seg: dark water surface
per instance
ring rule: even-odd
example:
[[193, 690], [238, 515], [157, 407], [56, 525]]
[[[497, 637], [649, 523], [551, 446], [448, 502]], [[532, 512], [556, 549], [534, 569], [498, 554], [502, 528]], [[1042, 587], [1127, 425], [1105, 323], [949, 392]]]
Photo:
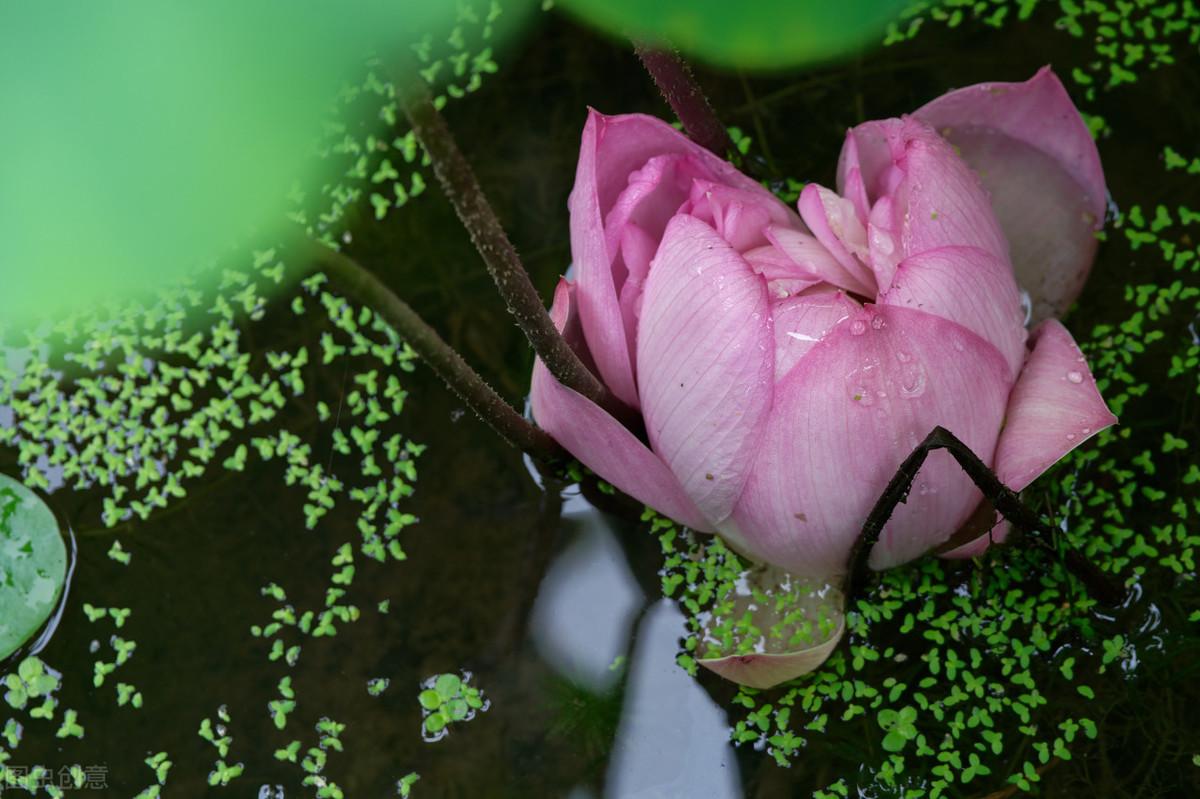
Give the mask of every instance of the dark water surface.
[[[315, 744], [314, 723], [326, 716], [348, 724], [325, 772], [352, 798], [394, 796], [396, 779], [418, 771], [415, 797], [800, 797], [877, 759], [879, 730], [863, 727], [862, 739], [816, 740], [785, 770], [763, 752], [729, 744], [728, 685], [706, 673], [693, 680], [674, 664], [684, 616], [660, 594], [660, 546], [636, 517], [596, 512], [575, 490], [542, 492], [524, 463], [423, 369], [402, 376], [410, 397], [394, 429], [423, 444], [415, 493], [402, 507], [421, 520], [401, 534], [408, 562], [378, 565], [359, 557], [351, 597], [363, 615], [330, 638], [294, 638], [303, 648], [295, 669], [266, 659], [269, 643], [248, 633], [278, 606], [259, 589], [278, 582], [298, 608], [322, 604], [336, 547], [356, 537], [354, 507], [344, 501], [312, 531], [305, 530], [302, 493], [283, 485], [283, 466], [253, 462], [243, 474], [216, 470], [182, 502], [116, 532], [134, 560], [127, 568], [106, 557], [112, 536], [99, 529], [97, 498], [59, 490], [50, 501], [79, 535], [79, 560], [69, 602], [132, 609], [121, 635], [138, 643], [134, 657], [100, 688], [92, 687], [93, 640], [104, 648], [112, 631], [70, 606], [42, 658], [65, 674], [59, 706], [77, 709], [87, 735], [64, 743], [44, 727], [29, 727], [12, 763], [104, 765], [109, 795], [132, 797], [154, 780], [142, 759], [165, 750], [173, 761], [164, 796], [259, 795], [260, 786], [282, 786], [287, 797], [311, 796], [296, 766], [273, 757], [291, 739]], [[630, 52], [558, 18], [547, 17], [527, 40], [501, 57], [502, 72], [475, 95], [449, 107], [447, 117], [544, 295], [569, 262], [566, 206], [586, 105], [607, 112], [667, 113]], [[865, 54], [851, 64], [773, 78], [700, 73], [725, 119], [753, 136], [767, 172], [830, 183], [845, 129], [859, 120], [901, 114], [953, 87], [985, 80], [1023, 80], [1045, 63], [1075, 65], [1089, 58], [1090, 45], [1054, 31], [1045, 9], [1026, 25], [924, 32], [911, 43]], [[1141, 662], [1099, 686], [1100, 737], [1045, 771], [1044, 796], [1198, 796], [1200, 639], [1184, 622], [1196, 588], [1150, 580], [1117, 616]], [[434, 192], [376, 225], [366, 208], [348, 250], [401, 293], [506, 396], [520, 403], [532, 361], [445, 199]], [[1114, 128], [1100, 146], [1111, 191], [1118, 205], [1194, 202], [1196, 184], [1160, 178], [1162, 146], [1195, 147], [1200, 58], [1190, 60], [1099, 97], [1093, 106]], [[489, 709], [433, 745], [422, 740], [418, 685], [433, 674], [467, 670], [490, 701]], [[1070, 326], [1082, 334], [1121, 308], [1123, 287], [1140, 270], [1162, 270], [1155, 256], [1131, 263], [1127, 248], [1101, 247], [1099, 263]], [[1195, 433], [1196, 402], [1183, 387], [1121, 420], [1155, 447], [1163, 429]], [[244, 762], [246, 772], [222, 790], [205, 784], [217, 753], [196, 730], [227, 707], [232, 744], [225, 762]], [[250, 333], [260, 349], [311, 336], [307, 322], [274, 311]], [[283, 675], [291, 673], [298, 704], [283, 732], [274, 727], [267, 708]], [[309, 407], [288, 409], [290, 429], [304, 430], [320, 455], [330, 440]], [[335, 403], [344, 390], [342, 369], [311, 370], [319, 395]], [[138, 686], [146, 701], [136, 712], [112, 701], [116, 679]], [[354, 473], [355, 461], [330, 454], [335, 472]], [[367, 680], [390, 680], [380, 697], [367, 694]], [[977, 795], [1008, 796], [998, 778]]]

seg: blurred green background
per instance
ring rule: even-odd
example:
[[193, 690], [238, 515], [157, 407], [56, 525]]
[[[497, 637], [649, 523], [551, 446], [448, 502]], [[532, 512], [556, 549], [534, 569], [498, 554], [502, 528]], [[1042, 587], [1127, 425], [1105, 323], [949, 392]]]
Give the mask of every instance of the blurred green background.
[[[185, 2], [65, 2], [57, 1], [0, 6], [0, 91], [6, 103], [0, 133], [0, 264], [0, 321], [19, 322], [158, 285], [258, 243], [272, 243], [284, 230], [289, 192], [307, 192], [322, 184], [321, 161], [312, 155], [322, 119], [341, 85], [372, 57], [400, 66], [416, 42], [443, 43], [460, 10], [455, 0], [355, 0], [336, 4], [304, 0]], [[845, 0], [841, 3], [771, 0], [742, 5], [714, 1], [643, 3], [638, 0], [568, 0], [567, 10], [612, 32], [657, 42], [668, 38], [686, 52], [713, 63], [743, 67], [780, 67], [832, 57], [876, 36], [896, 0]], [[516, 28], [533, 8], [526, 0], [504, 0], [504, 22]]]

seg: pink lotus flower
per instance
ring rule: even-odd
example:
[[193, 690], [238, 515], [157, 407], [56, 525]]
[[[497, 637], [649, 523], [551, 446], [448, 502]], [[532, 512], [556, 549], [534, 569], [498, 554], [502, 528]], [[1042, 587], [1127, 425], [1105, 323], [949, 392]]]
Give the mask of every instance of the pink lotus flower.
[[[1084, 359], [1068, 331], [1056, 319], [1078, 294], [1091, 264], [1107, 198], [1099, 157], [1086, 127], [1054, 73], [1045, 68], [1026, 83], [977, 85], [946, 94], [907, 117], [867, 122], [848, 131], [838, 167], [836, 191], [813, 184], [804, 187], [795, 213], [757, 183], [658, 120], [643, 115], [589, 116], [570, 202], [572, 249], [579, 280], [559, 283], [550, 313], [569, 341], [616, 395], [642, 416], [645, 438], [553, 379], [539, 360], [533, 371], [532, 404], [535, 420], [579, 460], [616, 487], [695, 530], [719, 533], [736, 551], [797, 574], [828, 579], [841, 573], [868, 512], [900, 463], [935, 425], [947, 428], [974, 450], [1013, 489], [1020, 490], [1082, 441], [1116, 421], [1100, 396]], [[982, 497], [947, 452], [934, 452], [927, 460], [906, 503], [897, 508], [869, 559], [880, 570], [914, 559], [945, 542], [972, 516]], [[1027, 334], [1019, 282], [1035, 297], [1035, 329]], [[989, 545], [986, 534], [952, 554], [977, 554]]]

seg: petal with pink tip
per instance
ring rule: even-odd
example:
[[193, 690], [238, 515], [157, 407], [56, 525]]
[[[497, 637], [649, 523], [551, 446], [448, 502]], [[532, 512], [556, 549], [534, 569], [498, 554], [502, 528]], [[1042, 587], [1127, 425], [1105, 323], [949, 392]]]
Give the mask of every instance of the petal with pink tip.
[[884, 304], [916, 308], [961, 324], [995, 346], [1009, 364], [1011, 382], [1015, 381], [1024, 361], [1026, 333], [1019, 294], [1008, 264], [981, 249], [970, 247], [942, 247], [912, 256], [900, 264], [889, 290], [880, 300]]
[[1090, 270], [1096, 247], [1094, 232], [1104, 224], [1107, 193], [1098, 151], [1090, 132], [1057, 76], [1047, 66], [1023, 83], [985, 83], [959, 89], [937, 98], [913, 114], [929, 123], [958, 148], [965, 161], [980, 174], [1012, 247], [1012, 259], [1020, 284], [1033, 295], [1035, 321], [1052, 315], [1061, 316], [1079, 293]]
[[[880, 225], [892, 234], [899, 260], [941, 246], [971, 246], [983, 249], [1003, 261], [1008, 261], [1008, 245], [980, 180], [945, 140], [926, 124], [910, 118], [878, 122], [886, 134], [893, 168], [887, 170], [878, 178], [891, 201], [891, 224]], [[864, 179], [870, 184], [870, 178], [864, 173]]]
[[1031, 335], [1032, 350], [1009, 399], [1006, 422], [997, 446], [994, 470], [1004, 484], [1016, 491], [1022, 490], [1047, 469], [1088, 438], [1117, 422], [1100, 395], [1085, 358], [1064, 326], [1052, 318], [1038, 326]]
[[[1021, 491], [1047, 469], [1088, 438], [1117, 421], [1100, 396], [1085, 359], [1067, 330], [1056, 320], [1050, 319], [1038, 326], [1031, 339], [1033, 350], [1010, 397], [1006, 423], [997, 446], [994, 470], [1001, 481], [1015, 491]], [[991, 531], [991, 541], [986, 534], [963, 546], [942, 554], [948, 558], [966, 558], [981, 555], [992, 541], [1003, 542], [1008, 533], [1009, 523], [1000, 520]]]
[[774, 351], [765, 281], [710, 226], [690, 216], [677, 216], [669, 223], [646, 283], [638, 341], [638, 376], [647, 431], [654, 451], [667, 463], [697, 507], [714, 524], [727, 517], [742, 490], [772, 397]]
[[802, 218], [815, 237], [846, 271], [868, 289], [866, 296], [875, 296], [875, 282], [871, 270], [863, 263], [868, 257], [868, 246], [866, 232], [863, 222], [858, 218], [852, 203], [826, 188], [810, 182], [802, 191], [797, 205]]
[[683, 155], [718, 182], [771, 196], [764, 188], [715, 155], [698, 146], [663, 121], [644, 115], [605, 116], [592, 110], [583, 132], [575, 183], [569, 199], [572, 256], [579, 273], [577, 305], [587, 340], [602, 379], [619, 398], [633, 407], [638, 407], [638, 395], [632, 362], [633, 348], [627, 338], [619, 297], [625, 277], [624, 265], [618, 262], [620, 254], [611, 249], [621, 242], [619, 231], [608, 236], [604, 224], [622, 192], [628, 187], [629, 177], [656, 156]]
[[[537, 424], [586, 466], [622, 491], [681, 523], [702, 531], [712, 529], [686, 495], [666, 464], [622, 425], [588, 399], [558, 383], [538, 358], [533, 369], [531, 392], [532, 411]], [[575, 287], [563, 280], [558, 285], [551, 311], [552, 318], [572, 346], [577, 346], [582, 336], [572, 302]]]
[[[959, 324], [923, 312], [901, 307], [864, 308], [857, 316], [836, 326], [776, 387], [775, 400], [749, 480], [731, 518], [717, 528], [735, 549], [800, 575], [828, 578], [846, 571], [848, 555], [872, 507], [904, 458], [937, 425], [948, 428], [987, 462], [991, 461], [1009, 387], [1008, 368], [994, 347]], [[948, 538], [976, 507], [981, 495], [947, 452], [932, 452], [917, 476], [906, 504], [898, 506], [871, 554], [871, 567], [885, 568], [911, 560]]]
[[800, 220], [793, 211], [774, 197], [764, 198], [761, 192], [726, 186], [702, 179], [692, 182], [689, 203], [681, 210], [707, 223], [739, 253], [768, 244], [763, 232], [769, 225], [775, 225], [800, 228]]
[[785, 226], [770, 226], [765, 230], [766, 237], [777, 250], [789, 259], [806, 275], [813, 275], [847, 291], [864, 296], [874, 296], [874, 286], [848, 270], [813, 236], [798, 229]]

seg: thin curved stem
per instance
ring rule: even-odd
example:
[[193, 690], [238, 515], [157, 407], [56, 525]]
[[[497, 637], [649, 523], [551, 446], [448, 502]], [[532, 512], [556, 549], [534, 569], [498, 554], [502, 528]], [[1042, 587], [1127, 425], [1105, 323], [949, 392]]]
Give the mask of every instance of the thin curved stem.
[[[1025, 540], [1052, 553], [1059, 554], [1040, 516], [1023, 503], [1016, 492], [1004, 485], [970, 448], [948, 430], [939, 426], [934, 428], [921, 444], [904, 460], [872, 509], [851, 553], [847, 596], [867, 582], [870, 570], [868, 564], [869, 554], [897, 505], [905, 501], [919, 470], [929, 452], [939, 449], [947, 449], [994, 508], [1026, 535]], [[1062, 554], [1065, 567], [1080, 580], [1096, 599], [1108, 605], [1118, 605], [1124, 598], [1124, 592], [1094, 565], [1073, 549], [1067, 548]]]
[[629, 411], [583, 363], [557, 330], [517, 254], [485, 196], [470, 166], [423, 83], [415, 83], [397, 88], [401, 103], [416, 135], [429, 155], [437, 178], [486, 265], [505, 303], [537, 354], [557, 380], [621, 419], [628, 417]]
[[687, 63], [674, 50], [657, 48], [641, 43], [635, 43], [635, 52], [654, 81], [659, 90], [682, 124], [687, 135], [698, 144], [722, 158], [727, 158], [735, 148], [726, 128], [721, 122], [708, 99], [696, 81]]
[[448, 344], [409, 306], [368, 270], [345, 255], [318, 244], [312, 244], [312, 258], [332, 276], [336, 277], [338, 287], [354, 299], [370, 307], [392, 325], [411, 347], [474, 412], [510, 444], [538, 459], [553, 460], [562, 457], [563, 451], [552, 438], [518, 413]]

